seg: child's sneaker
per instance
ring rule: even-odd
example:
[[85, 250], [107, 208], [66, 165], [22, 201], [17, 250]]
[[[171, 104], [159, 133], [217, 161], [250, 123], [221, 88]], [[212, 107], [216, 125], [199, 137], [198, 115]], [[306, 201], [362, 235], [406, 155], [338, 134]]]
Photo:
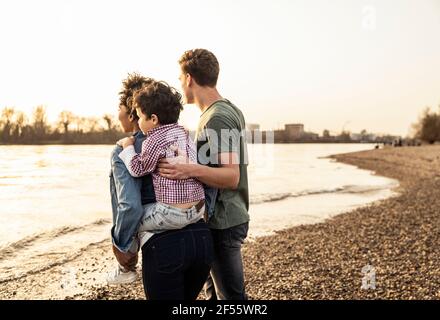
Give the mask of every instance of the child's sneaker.
[[119, 266], [117, 266], [113, 271], [108, 273], [106, 278], [108, 286], [109, 285], [116, 285], [127, 284], [135, 282], [137, 279], [137, 275], [136, 271], [125, 271]]

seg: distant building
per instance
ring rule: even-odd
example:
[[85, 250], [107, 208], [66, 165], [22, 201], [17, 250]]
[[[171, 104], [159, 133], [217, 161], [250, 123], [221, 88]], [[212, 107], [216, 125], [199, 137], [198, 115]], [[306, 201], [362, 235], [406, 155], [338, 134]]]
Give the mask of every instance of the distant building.
[[260, 132], [260, 126], [259, 124], [255, 124], [249, 123], [250, 124], [246, 124], [246, 141], [249, 143], [261, 143], [262, 141], [262, 132]]
[[302, 139], [309, 141], [315, 141], [319, 140], [319, 134], [311, 132], [304, 132], [302, 136]]
[[246, 130], [253, 131], [255, 131], [260, 130], [260, 126], [259, 124], [255, 124], [249, 123], [250, 124], [246, 124]]
[[274, 139], [275, 143], [282, 143], [289, 142], [286, 139], [286, 137], [285, 130], [274, 130]]
[[304, 132], [304, 125], [302, 124], [286, 124], [285, 127], [285, 138], [289, 141], [300, 139], [303, 136]]
[[364, 142], [374, 142], [376, 139], [376, 135], [367, 133], [351, 133], [350, 136], [351, 140], [355, 141]]
[[[247, 127], [247, 132], [253, 133], [254, 139], [249, 141], [256, 143], [265, 143], [265, 141], [271, 141], [277, 143], [364, 143], [368, 142], [370, 143], [379, 142], [386, 143], [387, 141], [392, 142], [391, 136], [383, 136], [379, 137], [364, 130], [360, 133], [351, 133], [347, 131], [343, 131], [337, 135], [331, 135], [329, 130], [324, 130], [322, 136], [314, 132], [304, 131], [304, 125], [299, 123], [294, 124], [285, 124], [284, 129], [280, 129], [271, 131], [260, 131], [258, 125], [249, 124]], [[256, 132], [260, 134], [262, 138], [258, 139], [255, 139]]]

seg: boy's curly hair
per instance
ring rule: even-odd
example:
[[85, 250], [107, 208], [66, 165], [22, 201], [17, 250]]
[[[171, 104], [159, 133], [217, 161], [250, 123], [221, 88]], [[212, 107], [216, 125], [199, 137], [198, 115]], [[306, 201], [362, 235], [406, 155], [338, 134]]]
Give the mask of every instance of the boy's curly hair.
[[122, 81], [122, 88], [119, 93], [120, 97], [120, 105], [125, 106], [127, 110], [128, 114], [133, 116], [136, 121], [138, 118], [133, 105], [133, 96], [135, 92], [141, 89], [146, 85], [152, 83], [154, 79], [140, 75], [139, 73], [134, 72], [128, 74], [127, 78]]
[[158, 118], [160, 124], [164, 125], [173, 123], [177, 123], [180, 113], [183, 109], [182, 102], [182, 97], [180, 93], [178, 93], [176, 89], [170, 86], [165, 82], [152, 81], [134, 94], [134, 108], [140, 108], [143, 114], [150, 118], [152, 114], [155, 114]]

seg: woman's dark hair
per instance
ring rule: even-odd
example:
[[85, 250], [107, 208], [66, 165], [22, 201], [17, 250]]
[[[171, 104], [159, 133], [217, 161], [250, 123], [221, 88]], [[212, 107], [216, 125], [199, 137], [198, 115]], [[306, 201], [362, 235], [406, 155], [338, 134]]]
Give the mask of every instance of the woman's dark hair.
[[183, 109], [182, 102], [182, 96], [178, 93], [176, 89], [170, 86], [166, 83], [162, 81], [159, 82], [153, 81], [134, 93], [134, 108], [140, 108], [143, 114], [145, 114], [150, 119], [152, 114], [155, 114], [158, 118], [160, 124], [164, 125], [173, 123], [177, 123], [180, 113]]
[[120, 97], [120, 105], [125, 106], [127, 110], [128, 114], [133, 116], [136, 121], [138, 118], [133, 105], [133, 96], [135, 92], [139, 90], [144, 86], [155, 81], [151, 78], [145, 77], [135, 72], [133, 73], [129, 73], [126, 79], [123, 80], [122, 84], [122, 88], [119, 93]]

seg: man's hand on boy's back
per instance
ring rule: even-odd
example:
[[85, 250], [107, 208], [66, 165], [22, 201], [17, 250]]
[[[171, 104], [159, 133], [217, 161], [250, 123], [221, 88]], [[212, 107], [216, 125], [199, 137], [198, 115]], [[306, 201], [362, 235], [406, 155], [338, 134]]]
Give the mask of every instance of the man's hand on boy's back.
[[174, 147], [173, 151], [176, 153], [176, 157], [163, 158], [159, 160], [158, 167], [159, 174], [170, 179], [176, 179], [178, 180], [183, 179], [187, 179], [191, 177], [192, 167], [195, 163], [191, 162], [191, 161], [187, 156], [185, 151], [177, 148], [173, 146], [170, 146], [170, 149]]
[[211, 187], [218, 188], [229, 189], [233, 190], [237, 188], [240, 180], [239, 160], [237, 153], [232, 152], [230, 153], [223, 153], [219, 154], [219, 162], [220, 166], [215, 168], [195, 163], [189, 163], [188, 159], [183, 155], [180, 159], [185, 159], [183, 160], [175, 161], [178, 163], [172, 163], [172, 158], [162, 158], [158, 164], [158, 171], [160, 175], [169, 179], [179, 179], [194, 178]]
[[135, 139], [132, 135], [131, 137], [127, 137], [119, 140], [117, 143], [117, 145], [118, 145], [124, 148], [124, 149], [129, 146], [134, 144]]

